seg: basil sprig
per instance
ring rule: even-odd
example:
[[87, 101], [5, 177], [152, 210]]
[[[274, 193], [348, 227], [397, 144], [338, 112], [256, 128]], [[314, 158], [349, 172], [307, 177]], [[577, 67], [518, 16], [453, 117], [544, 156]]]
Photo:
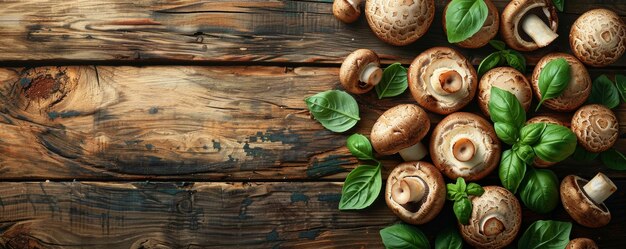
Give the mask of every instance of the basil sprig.
[[455, 226], [448, 226], [441, 232], [436, 236], [435, 243], [435, 249], [463, 249], [463, 241], [458, 231]]
[[538, 220], [530, 225], [520, 238], [518, 242], [518, 248], [533, 249], [554, 249], [565, 248], [568, 243], [572, 226], [572, 223], [568, 222], [563, 222], [548, 220]]
[[484, 24], [488, 15], [488, 8], [484, 0], [452, 0], [448, 6], [445, 15], [445, 23], [448, 41], [451, 43], [456, 43], [461, 42], [469, 38], [478, 32]]
[[553, 3], [557, 9], [561, 12], [563, 12], [564, 8], [564, 4], [565, 0], [552, 0]]
[[377, 94], [379, 99], [386, 97], [393, 97], [402, 94], [408, 87], [407, 69], [403, 67], [400, 63], [395, 63], [390, 65], [383, 71], [383, 75], [380, 82], [376, 85], [375, 90]]
[[510, 49], [506, 49], [504, 42], [497, 40], [490, 40], [490, 45], [498, 50], [484, 58], [481, 62], [478, 68], [478, 74], [481, 75], [485, 74], [488, 71], [496, 67], [503, 66], [509, 66], [514, 68], [524, 74], [526, 70], [526, 61], [524, 56], [518, 52]]
[[469, 224], [469, 219], [471, 215], [473, 207], [469, 199], [469, 195], [480, 196], [484, 193], [484, 189], [479, 185], [475, 183], [469, 183], [468, 185], [462, 177], [457, 178], [455, 185], [450, 183], [446, 185], [447, 190], [447, 194], [446, 199], [454, 201], [453, 210], [459, 222], [463, 224]]
[[328, 90], [309, 97], [304, 100], [306, 103], [310, 112], [316, 120], [317, 120], [326, 128], [334, 132], [344, 132], [355, 126], [360, 119], [359, 114], [359, 108], [355, 99], [349, 94], [343, 91], [337, 90]]
[[390, 249], [419, 249], [430, 248], [430, 244], [427, 238], [421, 230], [416, 227], [406, 224], [399, 223], [401, 224], [395, 224], [380, 230], [380, 235], [384, 244], [385, 248]]
[[377, 198], [380, 193], [382, 186], [381, 163], [375, 159], [370, 141], [364, 135], [358, 134], [353, 134], [346, 140], [346, 145], [350, 152], [356, 157], [361, 160], [367, 160], [376, 162], [377, 166], [367, 165], [360, 165], [349, 173], [342, 188], [342, 195], [339, 204], [339, 210], [354, 210], [363, 209], [370, 206]]

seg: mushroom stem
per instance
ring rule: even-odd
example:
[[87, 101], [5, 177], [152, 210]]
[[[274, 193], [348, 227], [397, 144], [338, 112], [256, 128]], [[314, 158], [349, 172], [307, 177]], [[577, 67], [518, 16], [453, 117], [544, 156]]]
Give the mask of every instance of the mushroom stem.
[[548, 45], [558, 37], [558, 34], [556, 33], [549, 27], [537, 16], [533, 14], [528, 14], [524, 19], [521, 24], [522, 28], [539, 47], [544, 47]]
[[405, 177], [401, 180], [396, 182], [392, 187], [392, 194], [391, 196], [394, 201], [401, 205], [411, 202], [418, 202], [424, 197], [425, 193], [425, 185], [420, 178], [416, 177]]
[[454, 70], [444, 70], [438, 75], [438, 79], [435, 79], [436, 82], [431, 82], [434, 90], [438, 93], [445, 95], [457, 92], [462, 88], [463, 82], [462, 76], [458, 72]]
[[378, 65], [374, 63], [370, 63], [363, 69], [359, 76], [360, 81], [369, 85], [373, 85], [374, 86], [378, 84], [382, 78], [383, 71], [382, 69], [378, 67]]
[[400, 156], [402, 157], [404, 161], [418, 161], [424, 158], [428, 153], [428, 151], [426, 147], [420, 142], [418, 142], [418, 143], [412, 146], [406, 148], [399, 151]]
[[359, 8], [359, 6], [363, 0], [346, 0], [353, 8], [358, 10]]
[[594, 203], [599, 204], [603, 203], [608, 197], [614, 193], [617, 189], [616, 185], [605, 175], [602, 173], [598, 173], [596, 176], [583, 186], [583, 190], [587, 195]]
[[501, 233], [506, 229], [503, 222], [500, 220], [502, 219], [501, 215], [497, 214], [489, 214], [482, 218], [480, 222], [480, 232], [487, 236], [492, 236], [497, 235]]
[[473, 159], [476, 151], [476, 148], [472, 140], [465, 138], [461, 138], [454, 143], [453, 148], [453, 155], [457, 160], [462, 162], [466, 162]]

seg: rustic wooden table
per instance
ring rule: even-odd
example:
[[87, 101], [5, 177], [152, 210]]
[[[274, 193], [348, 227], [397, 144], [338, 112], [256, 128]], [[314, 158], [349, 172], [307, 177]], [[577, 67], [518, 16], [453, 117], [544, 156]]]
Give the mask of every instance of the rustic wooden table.
[[[446, 43], [440, 22], [445, 1], [438, 0], [434, 24], [423, 38], [408, 47], [392, 47], [376, 39], [363, 18], [351, 26], [338, 22], [331, 13], [332, 0], [294, 1], [243, 0], [239, 1], [75, 0], [56, 1], [8, 0], [0, 3], [0, 248], [15, 248], [382, 248], [378, 230], [398, 221], [381, 199], [368, 209], [358, 212], [341, 212], [337, 208], [344, 176], [359, 163], [345, 148], [345, 137], [357, 131], [366, 135], [381, 112], [400, 103], [414, 103], [409, 93], [379, 101], [373, 92], [356, 97], [363, 117], [356, 128], [344, 134], [332, 133], [310, 119], [303, 98], [325, 90], [339, 88], [338, 69], [343, 57], [357, 48], [371, 48], [382, 55], [386, 64], [398, 61], [407, 64], [424, 49]], [[553, 167], [560, 178], [572, 173], [588, 178], [601, 170], [614, 179], [620, 190], [606, 202], [613, 214], [613, 222], [599, 230], [574, 225], [572, 236], [593, 238], [602, 248], [618, 248], [626, 243], [626, 173], [607, 169], [598, 162], [583, 164], [570, 160]], [[576, 17], [590, 8], [607, 7], [626, 17], [626, 1], [567, 0], [565, 12], [560, 14], [559, 39], [548, 48], [525, 54], [531, 66], [543, 55], [552, 51], [569, 51], [566, 34]], [[437, 219], [421, 227], [431, 239], [443, 226], [454, 222], [450, 203]], [[537, 219], [571, 220], [560, 205], [554, 213], [538, 216], [525, 208], [523, 229]], [[626, 153], [626, 104], [615, 111], [622, 122], [617, 148]], [[476, 50], [459, 50], [476, 65], [493, 50], [487, 47]], [[590, 70], [591, 75], [624, 73], [625, 57], [610, 67]], [[391, 167], [401, 160], [396, 156], [384, 157], [384, 164]], [[499, 184], [495, 173], [481, 183]], [[509, 1], [494, 1], [500, 9]], [[431, 120], [436, 123], [442, 116], [431, 114]], [[570, 114], [558, 114], [566, 121]], [[477, 112], [476, 105], [466, 109]]]

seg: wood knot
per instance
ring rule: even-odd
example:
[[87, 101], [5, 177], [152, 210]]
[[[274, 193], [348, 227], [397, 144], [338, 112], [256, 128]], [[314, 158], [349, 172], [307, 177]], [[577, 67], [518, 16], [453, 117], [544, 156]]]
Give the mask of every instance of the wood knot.
[[47, 75], [42, 75], [37, 77], [33, 79], [28, 83], [24, 86], [25, 92], [26, 97], [30, 99], [44, 99], [49, 98], [51, 94], [59, 90], [61, 84], [56, 80], [49, 74], [45, 74]]

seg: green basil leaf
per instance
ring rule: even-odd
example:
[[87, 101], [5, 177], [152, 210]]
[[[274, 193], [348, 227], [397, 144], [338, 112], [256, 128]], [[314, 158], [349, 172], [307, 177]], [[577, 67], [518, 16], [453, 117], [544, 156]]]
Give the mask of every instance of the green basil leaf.
[[487, 18], [488, 14], [488, 8], [484, 0], [453, 0], [448, 6], [445, 15], [446, 26], [448, 41], [451, 43], [456, 43], [461, 42], [474, 35], [481, 29]]
[[526, 172], [526, 165], [523, 160], [516, 156], [514, 152], [510, 149], [503, 152], [499, 168], [499, 176], [503, 186], [514, 194], [516, 193], [519, 186], [523, 179]]
[[571, 78], [570, 70], [571, 72], [570, 66], [564, 58], [559, 58], [551, 61], [546, 64], [541, 70], [538, 80], [539, 89], [541, 94], [541, 99], [536, 109], [537, 111], [542, 103], [546, 100], [558, 97], [565, 89], [568, 85]]
[[375, 160], [373, 153], [372, 146], [369, 140], [363, 135], [357, 133], [349, 136], [346, 142], [346, 145], [352, 155], [356, 157], [361, 160]]
[[588, 102], [594, 104], [600, 104], [605, 106], [610, 109], [612, 109], [618, 106], [620, 102], [619, 91], [610, 79], [606, 75], [602, 75], [597, 78], [593, 81], [591, 93], [588, 99]]
[[553, 2], [553, 3], [557, 9], [561, 12], [563, 12], [564, 8], [564, 1], [566, 0], [552, 0]]
[[384, 97], [393, 97], [402, 94], [406, 90], [408, 86], [407, 69], [403, 67], [400, 63], [395, 63], [388, 66], [384, 71], [380, 82], [376, 85], [375, 89], [379, 99], [381, 99]]
[[596, 153], [590, 152], [585, 149], [581, 146], [577, 145], [575, 150], [571, 157], [576, 161], [583, 162], [588, 162], [592, 161], [597, 158], [600, 154], [601, 153]]
[[518, 138], [518, 132], [517, 128], [510, 124], [502, 122], [495, 122], [494, 127], [496, 134], [500, 140], [501, 140], [507, 144], [512, 145], [516, 143]]
[[339, 204], [339, 210], [354, 210], [366, 208], [372, 204], [377, 198], [381, 190], [382, 184], [381, 170], [380, 166], [362, 165], [351, 171], [346, 178], [342, 190], [342, 195]]
[[475, 183], [470, 183], [467, 185], [467, 189], [466, 192], [468, 195], [481, 196], [484, 192], [484, 190], [479, 184]]
[[626, 102], [626, 76], [619, 74], [617, 75], [615, 75], [615, 79], [616, 85], [619, 91], [618, 92], [621, 97], [623, 102]]
[[533, 147], [535, 154], [541, 159], [548, 162], [560, 162], [573, 154], [577, 144], [577, 139], [574, 133], [568, 128], [564, 126], [553, 124], [547, 124], [539, 140]]
[[447, 185], [446, 183], [446, 190], [447, 188], [446, 195], [446, 199], [455, 201], [458, 194], [458, 192], [455, 184], [448, 183]]
[[531, 146], [525, 144], [521, 144], [519, 145], [517, 144], [513, 146], [513, 150], [516, 156], [520, 159], [527, 165], [532, 164], [532, 163], [536, 155], [535, 154]]
[[506, 50], [506, 52], [504, 55], [504, 57], [508, 65], [514, 68], [523, 74], [525, 73], [526, 69], [526, 61], [524, 56], [520, 53], [514, 50]]
[[469, 219], [471, 215], [472, 209], [472, 205], [470, 200], [466, 197], [467, 198], [462, 198], [459, 200], [455, 201], [453, 206], [453, 210], [458, 221], [462, 224], [469, 224]]
[[500, 51], [505, 50], [506, 46], [504, 42], [499, 40], [490, 40], [489, 43], [491, 46]]
[[564, 249], [569, 242], [569, 239], [572, 226], [572, 223], [546, 220], [539, 220], [530, 225], [530, 226], [523, 234], [518, 242], [518, 248], [531, 249]]
[[519, 129], [523, 126], [526, 119], [526, 114], [521, 104], [514, 94], [496, 87], [491, 87], [491, 93], [489, 103], [488, 103], [491, 119], [494, 123], [499, 122], [507, 123]]
[[463, 249], [463, 241], [460, 234], [455, 226], [448, 226], [441, 232], [436, 236], [435, 243], [435, 249]]
[[465, 193], [467, 189], [467, 186], [465, 181], [464, 178], [460, 177], [459, 176], [456, 180], [457, 191], [463, 193]]
[[623, 154], [616, 150], [612, 148], [608, 150], [601, 153], [600, 157], [604, 165], [611, 169], [618, 170], [626, 170], [626, 158]]
[[544, 214], [550, 212], [555, 209], [559, 201], [559, 183], [557, 177], [551, 170], [543, 169], [535, 169], [531, 167], [531, 169], [527, 171], [524, 180], [521, 185], [520, 192], [520, 197], [525, 206], [535, 212]]
[[490, 70], [500, 65], [501, 65], [501, 61], [503, 61], [502, 54], [501, 52], [494, 52], [483, 59], [479, 65], [478, 69], [478, 73], [479, 75], [483, 75]]
[[530, 124], [523, 127], [520, 131], [520, 142], [523, 144], [530, 145], [534, 145], [538, 142], [541, 137], [541, 136], [547, 125], [546, 123], [533, 123], [535, 124]]
[[324, 127], [334, 132], [343, 132], [348, 130], [355, 126], [360, 119], [359, 114], [359, 108], [355, 99], [349, 94], [343, 91], [337, 90], [328, 90], [307, 98], [305, 100], [309, 110], [315, 119], [319, 121]]
[[416, 227], [410, 225], [404, 224], [396, 224], [380, 230], [380, 235], [382, 239], [383, 243], [387, 249], [419, 249], [430, 248], [430, 244], [427, 238], [423, 233], [423, 232]]

